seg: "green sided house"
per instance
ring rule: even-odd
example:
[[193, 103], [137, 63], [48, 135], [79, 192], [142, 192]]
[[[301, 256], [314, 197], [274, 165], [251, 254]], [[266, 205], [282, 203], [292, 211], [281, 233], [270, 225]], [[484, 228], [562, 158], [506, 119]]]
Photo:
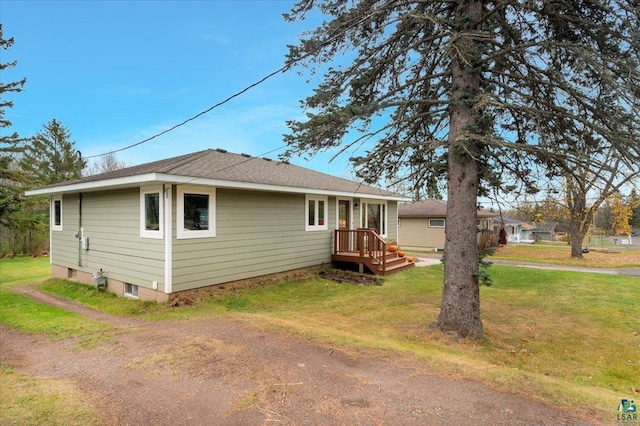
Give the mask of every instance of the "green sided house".
[[384, 273], [410, 265], [386, 251], [386, 240], [397, 240], [397, 206], [404, 196], [282, 162], [211, 149], [194, 153], [87, 177], [28, 191], [27, 196], [49, 196], [51, 204], [51, 246], [50, 255], [53, 276], [101, 286], [113, 293], [146, 300], [167, 301], [176, 293], [213, 285], [339, 261], [352, 261], [377, 273]]

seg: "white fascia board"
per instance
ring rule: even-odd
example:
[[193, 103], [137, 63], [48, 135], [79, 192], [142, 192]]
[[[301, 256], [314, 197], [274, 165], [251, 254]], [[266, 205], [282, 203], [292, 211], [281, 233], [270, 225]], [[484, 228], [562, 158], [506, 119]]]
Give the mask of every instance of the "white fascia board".
[[84, 192], [89, 192], [102, 190], [123, 188], [139, 186], [143, 184], [158, 182], [157, 173], [146, 174], [112, 179], [89, 182], [72, 184], [32, 190], [24, 192], [26, 196], [51, 195]]
[[398, 201], [412, 201], [411, 199], [401, 196], [393, 196], [379, 195], [355, 192], [335, 191], [255, 183], [191, 177], [157, 173], [146, 174], [91, 182], [71, 184], [32, 190], [24, 192], [26, 196], [52, 195], [67, 193], [90, 192], [94, 191], [134, 187], [155, 183], [183, 184], [213, 186], [223, 188], [305, 194], [385, 200]]
[[309, 188], [305, 188], [275, 185], [246, 182], [231, 181], [202, 178], [197, 178], [158, 174], [157, 176], [160, 181], [181, 184], [212, 186], [220, 188], [224, 188], [250, 190], [278, 192], [306, 194], [332, 196], [345, 197], [375, 199], [397, 201], [412, 201], [412, 199], [402, 196], [390, 196], [370, 194], [356, 192], [336, 191]]

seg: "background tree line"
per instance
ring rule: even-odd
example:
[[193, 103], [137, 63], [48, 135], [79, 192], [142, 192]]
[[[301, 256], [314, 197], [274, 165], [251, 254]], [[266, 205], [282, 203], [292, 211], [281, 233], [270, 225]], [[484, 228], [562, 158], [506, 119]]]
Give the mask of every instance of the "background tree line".
[[[21, 92], [28, 80], [24, 78], [14, 82], [0, 82], [0, 257], [38, 253], [48, 250], [49, 230], [49, 200], [45, 197], [24, 198], [24, 191], [40, 186], [49, 185], [79, 177], [81, 172], [85, 174], [95, 174], [124, 167], [123, 163], [112, 154], [99, 157], [98, 161], [89, 165], [87, 161], [81, 158], [69, 130], [58, 120], [54, 118], [43, 125], [42, 129], [32, 136], [23, 136], [10, 131], [11, 123], [6, 116], [7, 110], [13, 106], [13, 101], [6, 96]], [[5, 39], [0, 25], [0, 45], [5, 52], [15, 43], [13, 38]], [[0, 72], [16, 66], [16, 61], [0, 64]]]
[[[604, 199], [602, 203], [595, 207], [593, 221], [589, 223], [589, 233], [599, 232], [608, 235], [628, 235], [635, 231], [640, 230], [640, 195], [635, 188], [631, 188], [629, 194], [625, 195], [620, 192], [616, 192]], [[537, 223], [544, 224], [553, 223], [557, 224], [556, 230], [567, 234], [570, 228], [571, 212], [563, 198], [549, 196], [541, 201], [525, 200], [510, 210], [506, 211], [505, 215], [530, 223]], [[591, 208], [600, 197], [595, 195], [588, 207]]]

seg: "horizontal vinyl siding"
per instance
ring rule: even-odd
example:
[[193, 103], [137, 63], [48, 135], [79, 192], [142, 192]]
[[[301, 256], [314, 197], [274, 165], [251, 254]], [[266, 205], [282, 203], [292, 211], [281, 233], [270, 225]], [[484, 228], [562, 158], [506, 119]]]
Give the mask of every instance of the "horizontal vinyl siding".
[[73, 237], [73, 232], [78, 231], [78, 195], [65, 196], [63, 200], [64, 236], [55, 236], [53, 252], [61, 251], [60, 255], [54, 254], [53, 263], [91, 273], [103, 268], [107, 277], [145, 287], [151, 288], [153, 281], [158, 281], [158, 290], [163, 291], [164, 273], [164, 241], [159, 239], [140, 238], [140, 193], [138, 188], [123, 190], [82, 194], [82, 227], [84, 231], [84, 237], [89, 239], [89, 251], [80, 251], [82, 265], [78, 267], [78, 240]]
[[335, 221], [335, 198], [329, 197], [327, 222], [329, 229], [325, 231], [305, 231], [305, 198], [303, 194], [292, 194], [218, 189], [216, 196], [216, 237], [196, 239], [174, 239], [173, 264], [173, 288], [174, 292], [321, 264], [330, 262], [331, 251]]
[[445, 228], [428, 228], [429, 218], [422, 218], [404, 217], [400, 219], [400, 226], [398, 230], [399, 237], [398, 242], [400, 246], [408, 248], [414, 248], [432, 250], [437, 248], [442, 249], [445, 243]]
[[397, 202], [389, 201], [387, 204], [387, 240], [391, 240], [398, 241], [397, 212]]
[[73, 233], [78, 230], [78, 218], [77, 214], [78, 208], [78, 195], [66, 195], [62, 197], [62, 231], [51, 231], [51, 243], [52, 249], [50, 254], [51, 258], [51, 263], [74, 269], [78, 269], [78, 239], [73, 237]]

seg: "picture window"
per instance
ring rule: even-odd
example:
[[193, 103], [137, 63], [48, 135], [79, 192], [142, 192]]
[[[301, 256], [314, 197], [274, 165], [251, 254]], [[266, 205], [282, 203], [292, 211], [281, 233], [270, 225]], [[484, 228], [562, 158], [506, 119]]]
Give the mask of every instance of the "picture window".
[[370, 228], [374, 229], [382, 236], [386, 236], [387, 232], [387, 207], [386, 203], [374, 202], [363, 202], [361, 212], [361, 223], [364, 228]]
[[215, 188], [180, 186], [178, 189], [177, 212], [177, 239], [215, 237], [216, 235], [216, 217], [215, 213], [216, 199], [216, 193]]

